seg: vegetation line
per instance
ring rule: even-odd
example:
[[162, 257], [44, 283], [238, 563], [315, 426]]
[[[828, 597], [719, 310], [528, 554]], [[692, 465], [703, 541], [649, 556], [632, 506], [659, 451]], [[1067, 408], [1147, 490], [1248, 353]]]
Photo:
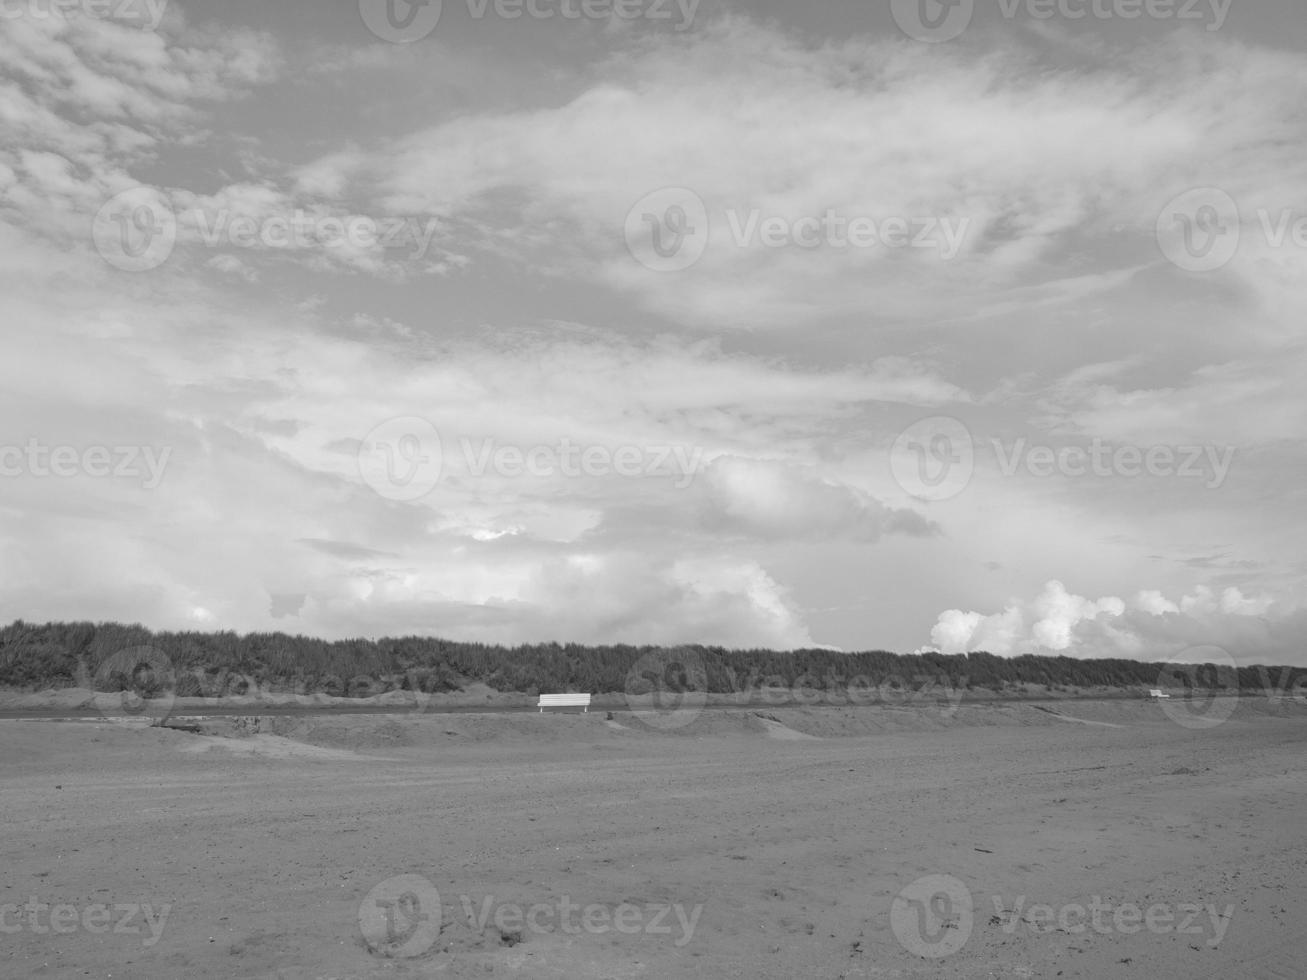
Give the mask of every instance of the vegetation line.
[[643, 693], [653, 689], [738, 694], [765, 688], [788, 688], [800, 702], [805, 693], [863, 688], [941, 697], [982, 688], [998, 692], [1041, 684], [1050, 689], [1154, 687], [1167, 670], [1196, 687], [1300, 692], [1307, 684], [1307, 668], [1241, 667], [1236, 671], [1211, 665], [1186, 668], [1122, 659], [1087, 660], [1060, 656], [1000, 657], [982, 652], [954, 655], [869, 652], [742, 650], [700, 645], [676, 647], [542, 643], [510, 647], [415, 636], [331, 641], [284, 633], [155, 632], [138, 625], [84, 622], [31, 624], [19, 620], [0, 629], [0, 687], [27, 690], [79, 687], [118, 691], [163, 684], [178, 697], [223, 697], [260, 691], [366, 697], [391, 691], [454, 692], [478, 681], [499, 692], [577, 691]]

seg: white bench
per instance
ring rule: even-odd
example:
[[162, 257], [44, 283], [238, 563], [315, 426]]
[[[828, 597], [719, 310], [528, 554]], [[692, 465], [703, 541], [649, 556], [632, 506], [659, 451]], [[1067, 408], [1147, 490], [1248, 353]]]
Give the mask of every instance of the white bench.
[[558, 693], [556, 694], [540, 694], [538, 706], [541, 714], [546, 707], [582, 707], [587, 713], [591, 698], [591, 693]]
[[1152, 699], [1170, 699], [1171, 695], [1168, 694], [1159, 689], [1151, 689], [1148, 696]]

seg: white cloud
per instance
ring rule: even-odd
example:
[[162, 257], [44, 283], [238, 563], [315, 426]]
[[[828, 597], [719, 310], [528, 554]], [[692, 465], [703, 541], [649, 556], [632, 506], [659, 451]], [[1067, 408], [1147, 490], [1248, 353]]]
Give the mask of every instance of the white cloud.
[[822, 479], [776, 461], [722, 455], [713, 460], [703, 475], [711, 503], [706, 519], [708, 527], [778, 539], [877, 541], [885, 533], [897, 531], [923, 536], [939, 530], [914, 511], [890, 509], [865, 492], [829, 479]]
[[[1167, 198], [1205, 178], [1251, 194], [1294, 161], [1293, 151], [1273, 137], [1296, 106], [1303, 61], [1294, 55], [1249, 51], [1234, 45], [1200, 49], [1180, 37], [1142, 47], [1134, 59], [1099, 56], [1087, 70], [1050, 72], [1035, 53], [1016, 44], [982, 53], [963, 45], [927, 51], [920, 45], [859, 39], [813, 47], [739, 18], [724, 18], [691, 39], [667, 39], [635, 48], [605, 65], [604, 79], [562, 106], [464, 116], [396, 141], [370, 156], [321, 161], [313, 167], [332, 187], [351, 176], [398, 212], [435, 213], [460, 223], [475, 250], [553, 268], [563, 275], [597, 275], [664, 314], [715, 325], [778, 326], [862, 310], [881, 320], [962, 317], [1004, 292], [1046, 284], [1065, 299], [1083, 299], [1084, 283], [1102, 289], [1122, 284], [1102, 270], [1067, 276], [1066, 254], [1090, 233], [1119, 243], [1100, 257], [1117, 272], [1157, 264], [1153, 225]], [[927, 249], [774, 249], [733, 245], [726, 214], [756, 209], [762, 217], [852, 216], [949, 219], [969, 222], [961, 256], [946, 262]], [[620, 247], [625, 212], [646, 194], [666, 186], [689, 187], [705, 201], [712, 221], [708, 251], [692, 269], [673, 278], [641, 269]], [[1238, 274], [1256, 276], [1251, 257]]]
[[1007, 657], [1026, 653], [1160, 660], [1180, 654], [1185, 648], [1202, 644], [1223, 645], [1237, 661], [1291, 663], [1301, 659], [1290, 638], [1302, 614], [1297, 608], [1278, 606], [1269, 595], [1246, 599], [1237, 587], [1227, 587], [1218, 598], [1209, 587], [1201, 584], [1177, 603], [1166, 598], [1157, 590], [1141, 590], [1131, 602], [1109, 596], [1094, 600], [1068, 592], [1061, 582], [1052, 579], [1033, 601], [1010, 603], [1003, 612], [990, 615], [953, 609], [941, 613], [931, 632], [932, 647], [947, 654], [982, 650]]

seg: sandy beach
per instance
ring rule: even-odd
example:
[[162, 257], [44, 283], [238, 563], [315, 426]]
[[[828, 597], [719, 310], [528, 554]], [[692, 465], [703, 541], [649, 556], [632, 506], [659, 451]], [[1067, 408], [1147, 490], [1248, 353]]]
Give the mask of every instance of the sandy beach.
[[270, 978], [313, 980], [395, 977], [722, 978], [1000, 977], [1291, 978], [1304, 915], [1307, 714], [1298, 703], [1243, 699], [1228, 721], [1205, 730], [1178, 725], [1155, 704], [1081, 703], [1052, 712], [1025, 705], [964, 707], [949, 715], [928, 708], [792, 709], [706, 713], [682, 728], [656, 730], [630, 714], [405, 715], [216, 721], [197, 734], [103, 722], [4, 721], [0, 773], [5, 819], [0, 975], [17, 977]]

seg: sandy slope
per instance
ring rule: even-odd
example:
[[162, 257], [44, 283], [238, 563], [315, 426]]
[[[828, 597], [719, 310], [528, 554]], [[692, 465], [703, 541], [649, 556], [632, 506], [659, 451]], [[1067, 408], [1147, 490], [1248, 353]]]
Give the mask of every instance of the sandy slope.
[[[156, 944], [147, 931], [0, 932], [0, 977], [201, 978], [562, 977], [573, 978], [1108, 977], [1273, 980], [1300, 976], [1295, 949], [1306, 923], [1307, 708], [1246, 701], [1228, 722], [1207, 731], [1180, 727], [1149, 704], [1075, 704], [1052, 714], [1026, 706], [968, 707], [950, 715], [924, 709], [802, 710], [707, 713], [688, 728], [656, 733], [627, 715], [486, 715], [268, 719], [208, 736], [85, 722], [0, 721], [0, 793], [5, 823], [0, 903], [132, 904], [171, 905]], [[440, 894], [443, 914], [420, 956], [387, 958], [367, 946], [358, 920], [374, 887], [405, 873], [424, 876]], [[1073, 908], [1065, 932], [1019, 921], [1013, 908], [1089, 906], [1095, 896], [1108, 908], [1106, 933], [1083, 929]], [[1132, 904], [1194, 915], [1184, 936], [1171, 927], [1131, 933], [1112, 927], [1112, 911]], [[967, 902], [924, 893], [920, 907], [895, 898], [922, 877], [928, 888], [957, 879]], [[492, 912], [536, 905], [540, 929], [496, 929]], [[591, 929], [565, 917], [566, 902], [591, 909]], [[488, 899], [492, 918], [483, 929], [469, 922]], [[618, 908], [628, 913], [626, 934], [611, 924]]]

